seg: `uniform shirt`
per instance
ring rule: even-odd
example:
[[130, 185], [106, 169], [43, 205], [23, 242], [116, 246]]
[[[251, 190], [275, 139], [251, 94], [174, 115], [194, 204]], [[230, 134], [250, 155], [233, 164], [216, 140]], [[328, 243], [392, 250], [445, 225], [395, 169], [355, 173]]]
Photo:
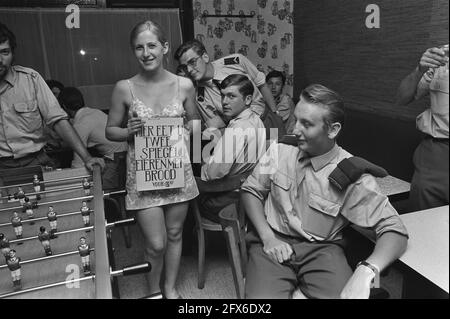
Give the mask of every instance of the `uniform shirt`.
[[13, 216], [11, 219], [11, 222], [13, 227], [17, 227], [22, 226], [22, 220], [18, 215], [17, 217]]
[[232, 176], [251, 171], [256, 166], [258, 159], [265, 153], [266, 137], [264, 125], [259, 116], [248, 108], [243, 111], [235, 118], [230, 121], [222, 136], [217, 142], [212, 155], [201, 168], [201, 179], [205, 181], [219, 179], [228, 175]]
[[449, 72], [446, 65], [435, 69], [431, 68], [424, 74], [417, 87], [416, 98], [419, 98], [429, 93], [430, 97], [431, 106], [417, 117], [416, 124], [418, 129], [424, 133], [436, 138], [449, 138]]
[[245, 57], [239, 54], [233, 54], [212, 62], [214, 69], [214, 75], [212, 79], [205, 83], [200, 83], [197, 88], [197, 101], [199, 112], [207, 127], [222, 128], [226, 126], [222, 119], [223, 113], [220, 90], [218, 84], [223, 81], [226, 77], [232, 74], [238, 74], [245, 75], [253, 82], [255, 90], [252, 104], [250, 108], [259, 116], [263, 114], [266, 106], [265, 101], [258, 87], [265, 84], [265, 75], [261, 72]]
[[41, 150], [46, 143], [44, 132], [44, 126], [46, 125], [52, 128], [55, 123], [62, 119], [68, 119], [67, 115], [58, 103], [55, 97], [41, 76], [34, 70], [20, 66], [12, 66], [9, 70], [4, 80], [7, 84], [0, 90], [0, 157], [5, 157], [14, 156], [14, 158], [20, 158], [28, 154]]
[[90, 248], [88, 244], [83, 244], [85, 245], [80, 244], [78, 247], [78, 250], [81, 257], [84, 257], [89, 256], [90, 252]]
[[275, 102], [276, 102], [276, 114], [281, 117], [284, 123], [286, 130], [287, 134], [291, 134], [295, 126], [295, 120], [294, 111], [295, 107], [294, 102], [293, 102], [291, 97], [287, 94], [283, 94], [278, 97]]
[[83, 207], [79, 210], [81, 211], [81, 215], [84, 216], [88, 216], [90, 215], [90, 211], [89, 207]]
[[21, 259], [16, 256], [15, 257], [6, 259], [7, 265], [10, 271], [14, 271], [19, 269], [21, 268], [20, 261]]
[[372, 228], [378, 237], [385, 232], [392, 231], [402, 234], [407, 235], [406, 229], [386, 196], [380, 193], [375, 177], [365, 174], [357, 181], [349, 186], [346, 191], [340, 192], [329, 184], [328, 177], [340, 161], [353, 155], [336, 145], [327, 153], [317, 157], [309, 158], [297, 147], [283, 144], [273, 144], [244, 184], [241, 189], [254, 195], [265, 203], [264, 210], [267, 221], [271, 228], [281, 233], [292, 236], [305, 238], [310, 241], [334, 241], [342, 238], [342, 229], [350, 223], [366, 228]]
[[[103, 111], [87, 107], [85, 107], [78, 110], [76, 113], [72, 124], [84, 145], [88, 148], [94, 147], [101, 155], [114, 160], [114, 153], [126, 151], [128, 146], [127, 142], [121, 142], [109, 141], [105, 136], [105, 131], [107, 120], [107, 116]], [[72, 162], [72, 167], [84, 167], [84, 162], [78, 154], [74, 153], [74, 158]]]
[[5, 238], [1, 240], [0, 243], [0, 249], [7, 248], [11, 247], [10, 246], [9, 240], [6, 238]]
[[55, 221], [57, 220], [57, 216], [56, 212], [52, 211], [54, 212], [48, 212], [47, 215], [49, 221]]
[[39, 233], [38, 236], [39, 241], [48, 241], [50, 240], [50, 236], [48, 232], [46, 230], [45, 232]]
[[33, 204], [30, 202], [25, 202], [23, 205], [23, 211], [31, 210], [33, 208]]

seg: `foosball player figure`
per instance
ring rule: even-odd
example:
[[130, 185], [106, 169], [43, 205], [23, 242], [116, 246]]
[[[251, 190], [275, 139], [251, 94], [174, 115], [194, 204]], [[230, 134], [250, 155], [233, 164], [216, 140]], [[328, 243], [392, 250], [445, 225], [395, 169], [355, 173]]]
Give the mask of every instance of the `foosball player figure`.
[[87, 205], [87, 202], [85, 201], [82, 202], [82, 206], [80, 209], [83, 221], [85, 227], [89, 227], [90, 225], [90, 209]]
[[18, 188], [17, 197], [18, 198], [21, 205], [24, 205], [26, 196], [25, 195], [24, 191], [23, 191], [22, 187], [19, 186]]
[[80, 244], [78, 246], [78, 250], [81, 257], [82, 267], [83, 267], [84, 275], [86, 276], [91, 274], [90, 267], [90, 247], [88, 243], [86, 242], [86, 238], [81, 236], [80, 240]]
[[36, 193], [40, 192], [41, 187], [40, 185], [40, 181], [38, 177], [39, 176], [35, 174], [33, 177], [33, 186]]
[[91, 189], [91, 185], [88, 179], [89, 178], [83, 178], [83, 182], [82, 183], [85, 195], [85, 196], [89, 196], [91, 194], [90, 187]]
[[40, 192], [41, 188], [40, 183], [41, 185], [39, 178], [37, 177], [39, 176], [35, 174], [33, 177], [33, 184], [34, 190], [36, 194], [36, 199], [39, 200], [41, 199], [40, 195], [38, 193]]
[[39, 230], [40, 230], [39, 235], [38, 233], [38, 238], [44, 248], [46, 256], [51, 256], [52, 254], [51, 248], [50, 245], [50, 234], [47, 232], [45, 227], [43, 226], [41, 226]]
[[11, 272], [13, 283], [15, 290], [17, 290], [21, 289], [21, 267], [20, 263], [21, 259], [20, 258], [16, 256], [16, 251], [12, 248], [9, 252], [8, 257], [6, 261], [8, 267]]
[[11, 249], [10, 248], [10, 244], [8, 238], [2, 233], [0, 233], [0, 249], [6, 260], [9, 258], [9, 253]]
[[53, 208], [53, 206], [49, 206], [48, 209], [47, 217], [50, 225], [50, 231], [51, 237], [52, 239], [58, 237], [54, 234], [57, 232], [57, 215]]
[[21, 239], [22, 238], [23, 228], [22, 223], [22, 219], [18, 214], [16, 211], [14, 211], [11, 219], [11, 223], [14, 229], [15, 234], [17, 239]]
[[[28, 197], [25, 197], [25, 201], [23, 205], [23, 210], [26, 214], [28, 219], [33, 219], [34, 217], [33, 205], [30, 201]], [[30, 222], [30, 225], [34, 225], [34, 221]]]

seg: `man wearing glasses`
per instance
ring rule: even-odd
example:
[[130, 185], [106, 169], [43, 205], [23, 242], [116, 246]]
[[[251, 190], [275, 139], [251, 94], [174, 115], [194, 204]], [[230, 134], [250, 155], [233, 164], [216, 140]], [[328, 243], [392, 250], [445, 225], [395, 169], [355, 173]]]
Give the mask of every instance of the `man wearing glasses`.
[[255, 87], [252, 104], [249, 108], [259, 116], [263, 116], [266, 110], [266, 103], [271, 110], [275, 110], [276, 106], [270, 90], [265, 82], [265, 75], [261, 72], [245, 57], [239, 54], [235, 54], [224, 57], [214, 61], [211, 60], [203, 44], [197, 40], [192, 40], [182, 44], [175, 53], [175, 58], [185, 70], [193, 80], [197, 82], [197, 101], [198, 109], [204, 123], [207, 128], [217, 128], [219, 129], [227, 127], [225, 123], [229, 120], [223, 113], [219, 85], [223, 79], [230, 75], [235, 74], [245, 75], [251, 80]]

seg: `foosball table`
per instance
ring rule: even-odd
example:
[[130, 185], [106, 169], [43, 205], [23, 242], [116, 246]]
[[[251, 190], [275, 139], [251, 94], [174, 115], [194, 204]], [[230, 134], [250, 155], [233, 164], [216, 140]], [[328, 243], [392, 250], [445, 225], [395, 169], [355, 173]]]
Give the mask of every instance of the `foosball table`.
[[[134, 219], [122, 220], [112, 223], [107, 223], [105, 218], [104, 199], [117, 194], [125, 194], [124, 190], [106, 193], [102, 190], [100, 166], [95, 166], [92, 173], [83, 168], [44, 171], [39, 167], [22, 171], [1, 172], [0, 177], [0, 251], [0, 298], [35, 298], [82, 299], [118, 297], [116, 276], [129, 275], [150, 271], [150, 263], [145, 263], [126, 267], [120, 270], [114, 270], [114, 254], [111, 244], [111, 230], [115, 227], [132, 223]], [[14, 184], [18, 180], [22, 182]]]

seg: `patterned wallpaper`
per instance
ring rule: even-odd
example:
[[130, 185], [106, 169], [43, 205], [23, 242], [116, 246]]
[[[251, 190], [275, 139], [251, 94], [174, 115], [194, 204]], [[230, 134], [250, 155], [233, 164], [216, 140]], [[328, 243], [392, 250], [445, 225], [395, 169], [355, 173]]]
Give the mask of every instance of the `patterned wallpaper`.
[[[273, 69], [285, 72], [286, 78], [286, 92], [292, 96], [293, 78], [293, 0], [248, 0], [244, 1], [230, 0], [193, 0], [194, 16], [194, 29], [196, 38], [204, 43], [211, 58], [216, 59], [234, 53], [239, 53], [249, 58], [265, 75]], [[204, 14], [225, 15], [235, 15], [242, 14], [249, 15], [254, 14], [254, 18], [203, 17]]]

